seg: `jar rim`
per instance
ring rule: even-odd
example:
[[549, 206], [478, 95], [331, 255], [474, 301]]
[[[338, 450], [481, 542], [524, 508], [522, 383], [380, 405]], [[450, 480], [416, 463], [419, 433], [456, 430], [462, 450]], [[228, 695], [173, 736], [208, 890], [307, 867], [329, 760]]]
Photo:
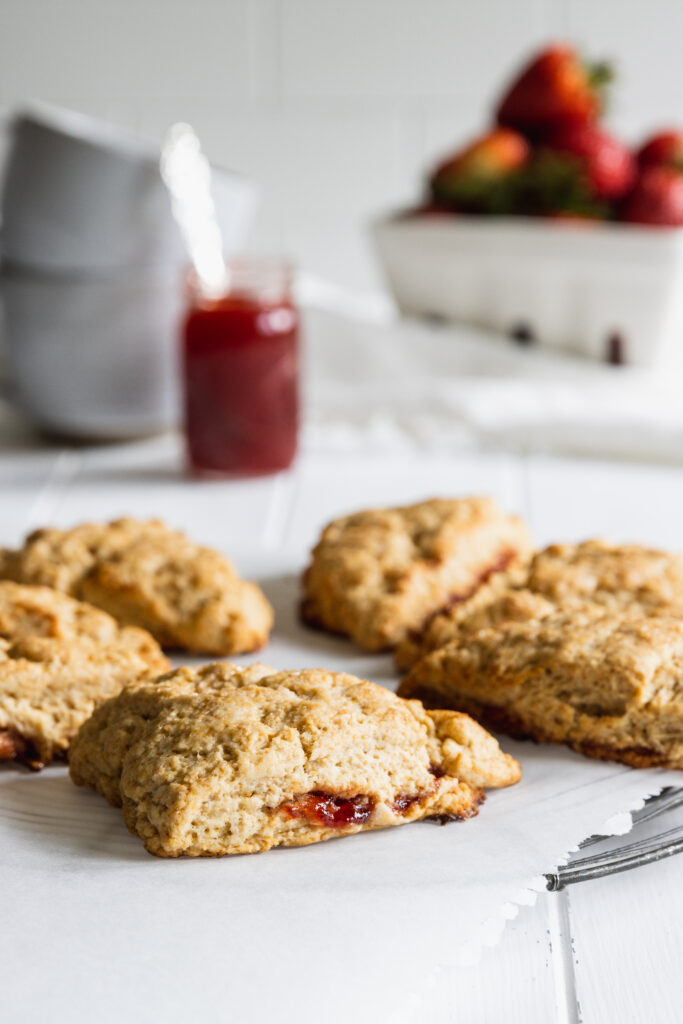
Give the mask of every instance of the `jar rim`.
[[188, 300], [197, 304], [210, 304], [237, 295], [267, 303], [291, 299], [294, 279], [294, 267], [291, 261], [285, 257], [273, 255], [253, 255], [249, 253], [226, 257], [227, 283], [225, 288], [219, 293], [209, 291], [202, 286], [194, 267], [190, 267], [185, 273], [185, 283]]
[[203, 288], [194, 269], [190, 267], [186, 274], [186, 285], [189, 298], [195, 302], [215, 302], [236, 294], [257, 298], [261, 301], [276, 301], [291, 295], [294, 272], [293, 264], [289, 259], [277, 255], [247, 254], [226, 257], [225, 262], [228, 278], [227, 286], [220, 294], [210, 293]]

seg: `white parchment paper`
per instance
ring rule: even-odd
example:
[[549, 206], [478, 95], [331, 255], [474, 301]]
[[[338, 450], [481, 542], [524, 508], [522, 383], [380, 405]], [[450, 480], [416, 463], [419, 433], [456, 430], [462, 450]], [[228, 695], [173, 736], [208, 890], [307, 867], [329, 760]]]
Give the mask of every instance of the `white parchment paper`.
[[[600, 830], [613, 815], [639, 807], [644, 797], [680, 780], [680, 773], [635, 770], [585, 759], [564, 749], [503, 741], [504, 747], [523, 761], [524, 779], [518, 787], [490, 794], [477, 819], [445, 826], [423, 823], [326, 842], [315, 846], [241, 857], [173, 861], [153, 859], [124, 827], [120, 814], [94, 793], [74, 788], [62, 766], [34, 775], [12, 768], [0, 769], [0, 874], [2, 926], [0, 930], [0, 1020], [25, 1020], [27, 1011], [78, 1024], [151, 1021], [310, 1022], [386, 1022], [417, 1019], [414, 1007], [437, 967], [475, 958], [482, 944], [494, 942], [518, 905], [532, 902], [543, 887], [542, 875], [556, 867], [583, 838]], [[276, 608], [278, 629], [262, 660], [279, 668], [318, 665], [355, 672], [392, 685], [397, 681], [388, 658], [363, 656], [342, 640], [310, 633], [296, 624], [296, 578], [283, 567], [281, 573], [263, 582]]]

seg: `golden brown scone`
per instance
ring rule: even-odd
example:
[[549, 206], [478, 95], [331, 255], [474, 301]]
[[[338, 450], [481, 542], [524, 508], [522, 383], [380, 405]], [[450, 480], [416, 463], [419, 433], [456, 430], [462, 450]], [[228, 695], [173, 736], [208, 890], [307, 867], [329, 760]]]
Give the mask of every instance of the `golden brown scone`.
[[555, 609], [555, 605], [540, 595], [532, 593], [522, 585], [526, 577], [524, 568], [520, 566], [494, 575], [468, 599], [441, 610], [430, 616], [422, 629], [411, 631], [396, 649], [394, 657], [397, 667], [403, 671], [409, 669], [427, 653], [470, 632], [507, 621], [524, 621], [530, 618], [542, 617]]
[[14, 759], [38, 766], [64, 751], [76, 729], [88, 716], [97, 702], [116, 693], [127, 680], [164, 672], [170, 666], [156, 642], [146, 631], [135, 628], [123, 628], [107, 613], [49, 588], [0, 581], [0, 707], [0, 760]]
[[319, 670], [279, 672], [257, 664], [244, 669], [219, 662], [199, 668], [182, 668], [151, 684], [131, 688], [101, 706], [81, 728], [69, 751], [71, 777], [76, 784], [90, 786], [122, 809], [127, 827], [142, 839], [148, 852], [162, 856], [204, 856], [263, 851], [275, 846], [299, 846], [342, 835], [399, 824], [431, 816], [465, 818], [476, 814], [485, 787], [506, 786], [519, 781], [519, 763], [501, 751], [496, 740], [467, 716], [447, 711], [427, 712], [418, 701], [402, 701], [385, 688], [351, 676]]
[[328, 524], [313, 552], [311, 563], [304, 576], [304, 595], [301, 612], [304, 622], [319, 628], [351, 636], [364, 650], [377, 651], [394, 647], [438, 609], [468, 598], [487, 578], [531, 554], [531, 542], [526, 528], [518, 518], [504, 514], [489, 498], [436, 499], [404, 507], [359, 512]]
[[612, 545], [600, 540], [590, 540], [577, 545], [555, 544], [538, 553], [530, 564], [525, 586], [561, 606], [590, 600], [614, 611], [627, 610], [648, 615], [683, 617], [683, 559], [681, 555], [632, 544]]
[[511, 573], [496, 575], [469, 600], [433, 616], [421, 631], [410, 634], [396, 652], [396, 662], [400, 669], [407, 670], [419, 661], [421, 657], [466, 633], [504, 622], [545, 617], [554, 610], [592, 602], [614, 611], [626, 610], [645, 615], [664, 615], [683, 618], [683, 556], [634, 545], [610, 545], [602, 541], [591, 540], [577, 545], [556, 544], [536, 553], [527, 566]]
[[615, 612], [603, 606], [592, 604], [556, 611], [546, 617], [506, 623], [467, 634], [423, 657], [402, 682], [398, 693], [407, 698], [419, 698], [436, 707], [451, 707], [470, 713], [487, 724], [515, 736], [545, 742], [564, 743], [589, 756], [640, 766], [683, 768], [683, 620], [664, 617], [648, 617], [636, 612]]
[[[101, 610], [48, 587], [22, 584], [7, 580], [0, 580], [0, 637], [11, 641], [30, 636], [64, 640], [79, 640], [85, 638], [105, 643], [118, 637], [121, 631], [119, 625], [113, 617]], [[150, 650], [158, 653], [158, 646], [151, 636], [147, 634]]]
[[[38, 597], [17, 598], [23, 609], [47, 605], [50, 594], [62, 611], [56, 610], [53, 622], [39, 617], [38, 630], [47, 624], [50, 631], [27, 635], [28, 618], [23, 612], [17, 616], [17, 639], [0, 639], [0, 760], [16, 760], [37, 769], [64, 753], [79, 727], [89, 716], [97, 704], [119, 692], [126, 684], [167, 671], [169, 664], [156, 643], [145, 631], [131, 627], [119, 628], [114, 620], [96, 609], [73, 609], [78, 601], [40, 588], [21, 587], [20, 591], [39, 590]], [[2, 629], [6, 634], [11, 620], [5, 584], [0, 584], [3, 597], [1, 613]], [[78, 630], [79, 617], [85, 628], [81, 634]]]
[[273, 611], [258, 586], [240, 579], [227, 559], [216, 551], [197, 545], [180, 532], [172, 531], [161, 522], [120, 519], [107, 524], [84, 524], [69, 530], [42, 529], [30, 534], [21, 550], [0, 552], [0, 575], [20, 582], [46, 585], [91, 603], [113, 615], [121, 623], [146, 628], [163, 646], [210, 654], [235, 654], [257, 650], [266, 642], [273, 622]]

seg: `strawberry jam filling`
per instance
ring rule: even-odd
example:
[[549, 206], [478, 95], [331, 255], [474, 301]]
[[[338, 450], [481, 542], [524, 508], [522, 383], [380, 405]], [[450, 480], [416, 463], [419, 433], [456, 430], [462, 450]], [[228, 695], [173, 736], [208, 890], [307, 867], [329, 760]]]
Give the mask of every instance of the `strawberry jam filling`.
[[[393, 812], [398, 815], [403, 814], [411, 808], [415, 804], [425, 799], [430, 793], [423, 791], [416, 794], [409, 794], [403, 793], [398, 795], [394, 800], [391, 805]], [[437, 780], [441, 778], [445, 775], [445, 771], [441, 767], [432, 764], [429, 768], [430, 774]], [[438, 789], [438, 781], [435, 781], [434, 789]]]
[[361, 825], [368, 821], [374, 808], [374, 801], [371, 797], [363, 795], [347, 798], [324, 792], [316, 791], [301, 796], [281, 805], [281, 810], [293, 819], [305, 819], [311, 823], [330, 828], [342, 828], [352, 825]]
[[404, 813], [412, 807], [416, 803], [423, 799], [425, 793], [412, 795], [404, 794], [399, 794], [393, 802], [391, 806], [394, 813], [398, 815]]
[[465, 591], [451, 594], [444, 607], [438, 611], [447, 610], [460, 604], [466, 601], [475, 594], [477, 590], [493, 576], [506, 570], [510, 565], [516, 556], [516, 552], [512, 550], [504, 550], [498, 556], [489, 566], [480, 572], [472, 586]]
[[17, 732], [11, 729], [0, 729], [0, 762], [6, 760], [13, 760], [35, 771], [41, 770], [44, 766], [32, 742]]
[[453, 592], [441, 606], [429, 613], [418, 628], [410, 631], [409, 636], [414, 640], [419, 641], [423, 632], [435, 618], [470, 599], [491, 577], [506, 570], [517, 556], [517, 551], [505, 549], [499, 556], [480, 572], [472, 586], [463, 591]]

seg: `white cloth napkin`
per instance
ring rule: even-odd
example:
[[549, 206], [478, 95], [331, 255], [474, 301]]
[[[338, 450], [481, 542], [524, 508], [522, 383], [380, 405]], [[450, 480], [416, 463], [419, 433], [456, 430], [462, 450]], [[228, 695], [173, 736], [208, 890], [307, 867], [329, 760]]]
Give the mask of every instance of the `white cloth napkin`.
[[305, 441], [313, 449], [394, 448], [407, 447], [500, 449], [674, 461], [683, 462], [683, 380], [627, 367], [613, 367], [535, 347], [521, 347], [518, 343], [476, 328], [439, 326], [394, 318], [385, 302], [360, 299], [310, 281], [301, 293], [306, 306], [306, 398]]

